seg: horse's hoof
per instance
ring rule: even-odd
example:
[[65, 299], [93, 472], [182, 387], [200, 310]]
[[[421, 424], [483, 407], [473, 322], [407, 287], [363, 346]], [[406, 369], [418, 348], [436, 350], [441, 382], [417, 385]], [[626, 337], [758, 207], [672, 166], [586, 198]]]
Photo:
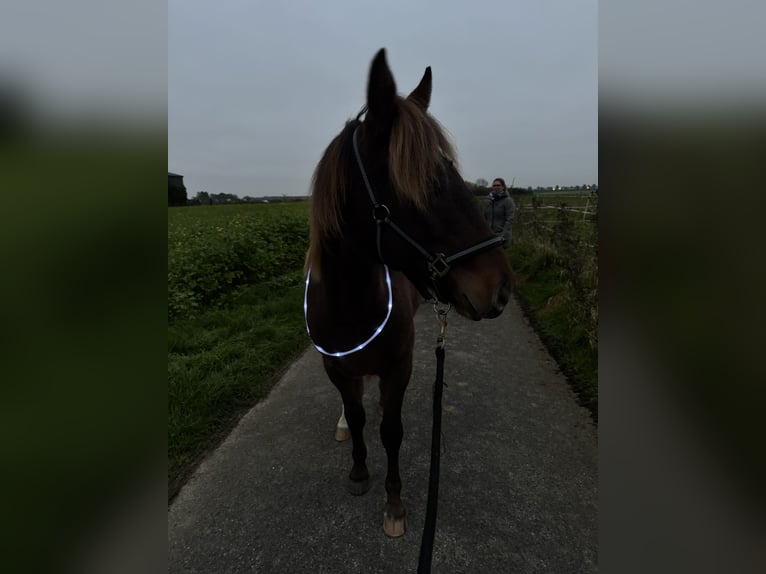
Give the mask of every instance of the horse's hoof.
[[371, 480], [369, 477], [360, 481], [354, 481], [349, 479], [347, 484], [348, 490], [352, 495], [356, 496], [360, 496], [368, 492], [371, 486]]
[[337, 427], [335, 433], [335, 440], [339, 442], [343, 442], [348, 440], [351, 438], [351, 434], [349, 428]]
[[384, 514], [384, 522], [383, 526], [384, 532], [388, 537], [397, 538], [405, 534], [406, 528], [406, 515], [404, 514], [398, 518], [391, 515], [386, 511]]

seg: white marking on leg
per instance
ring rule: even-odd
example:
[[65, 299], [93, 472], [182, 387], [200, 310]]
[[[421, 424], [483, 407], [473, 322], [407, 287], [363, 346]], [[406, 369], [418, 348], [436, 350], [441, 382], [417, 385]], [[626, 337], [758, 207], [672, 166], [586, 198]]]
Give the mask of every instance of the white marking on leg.
[[340, 417], [336, 426], [335, 437], [335, 441], [342, 442], [348, 440], [351, 436], [345, 416], [343, 405], [342, 410]]

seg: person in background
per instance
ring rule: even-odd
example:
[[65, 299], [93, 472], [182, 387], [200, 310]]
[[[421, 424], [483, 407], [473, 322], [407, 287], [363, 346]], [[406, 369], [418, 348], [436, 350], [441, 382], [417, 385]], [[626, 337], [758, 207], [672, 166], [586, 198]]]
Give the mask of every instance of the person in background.
[[484, 217], [493, 232], [498, 236], [502, 236], [504, 240], [504, 247], [510, 247], [512, 240], [512, 224], [516, 206], [514, 201], [507, 192], [505, 181], [501, 178], [494, 178], [492, 185], [492, 189], [488, 197], [487, 202], [484, 207]]

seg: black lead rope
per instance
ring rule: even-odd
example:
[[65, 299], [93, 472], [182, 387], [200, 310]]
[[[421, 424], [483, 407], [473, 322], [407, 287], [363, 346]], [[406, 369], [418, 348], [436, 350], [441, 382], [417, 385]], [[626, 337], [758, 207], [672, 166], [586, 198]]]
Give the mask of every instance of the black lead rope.
[[444, 337], [447, 324], [446, 318], [451, 306], [446, 309], [438, 309], [435, 302], [434, 307], [440, 327], [440, 333], [438, 337], [435, 351], [437, 362], [433, 401], [433, 414], [431, 455], [427, 504], [424, 527], [421, 543], [417, 574], [427, 574], [431, 572], [432, 553], [436, 527], [440, 466], [440, 449], [441, 427], [444, 364], [445, 352]]

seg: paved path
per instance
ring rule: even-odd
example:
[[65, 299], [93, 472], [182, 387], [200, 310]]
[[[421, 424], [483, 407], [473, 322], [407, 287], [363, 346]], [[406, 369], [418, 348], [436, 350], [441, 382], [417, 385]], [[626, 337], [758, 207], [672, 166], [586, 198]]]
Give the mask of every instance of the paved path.
[[[339, 396], [324, 374], [318, 354], [312, 347], [292, 366], [267, 398], [250, 411], [225, 441], [200, 467], [175, 499], [168, 516], [169, 573], [395, 573], [416, 571], [426, 503], [430, 445], [432, 384], [435, 376], [434, 342], [438, 331], [432, 308], [425, 304], [418, 313], [414, 372], [405, 399], [403, 417], [405, 436], [401, 452], [402, 496], [408, 512], [408, 532], [401, 539], [388, 539], [383, 533], [385, 452], [378, 437], [377, 384], [370, 382], [366, 392], [368, 463], [374, 483], [367, 495], [357, 498], [347, 493], [344, 480], [351, 466], [350, 443], [336, 443], [333, 437], [340, 406]], [[578, 406], [566, 382], [513, 299], [500, 318], [474, 323], [450, 313], [446, 349], [442, 468], [433, 573], [584, 573], [597, 571], [597, 436], [586, 410]]]

